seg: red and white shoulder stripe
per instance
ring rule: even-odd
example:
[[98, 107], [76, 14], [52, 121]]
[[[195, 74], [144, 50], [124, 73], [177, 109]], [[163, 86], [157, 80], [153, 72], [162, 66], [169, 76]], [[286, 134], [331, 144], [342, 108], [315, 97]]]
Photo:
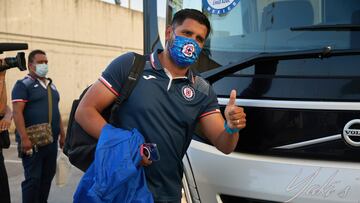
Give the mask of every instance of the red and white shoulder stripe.
[[20, 99], [15, 99], [11, 101], [13, 102], [11, 103], [22, 102], [26, 102], [24, 103], [28, 102], [28, 100]]
[[100, 76], [99, 80], [112, 92], [117, 96], [119, 96], [119, 94], [112, 86], [104, 77]]
[[218, 109], [215, 109], [215, 110], [204, 113], [198, 117], [201, 118], [202, 118], [209, 115], [216, 113], [220, 113], [222, 112]]

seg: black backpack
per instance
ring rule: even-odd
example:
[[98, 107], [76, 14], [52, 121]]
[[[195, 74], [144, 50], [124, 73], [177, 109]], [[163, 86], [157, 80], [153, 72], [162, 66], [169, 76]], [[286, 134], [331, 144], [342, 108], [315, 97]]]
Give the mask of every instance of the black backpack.
[[[91, 136], [85, 131], [82, 128], [75, 119], [75, 113], [79, 103], [82, 98], [90, 86], [89, 85], [82, 93], [78, 99], [74, 100], [72, 106], [68, 122], [68, 126], [66, 136], [63, 152], [67, 155], [71, 164], [83, 171], [86, 171], [93, 161], [95, 153], [96, 145], [98, 140]], [[131, 70], [130, 71], [127, 79], [123, 87], [120, 91], [120, 95], [113, 104], [106, 108], [101, 114], [108, 123], [114, 124], [114, 118], [111, 116], [116, 113], [119, 106], [123, 101], [127, 99], [130, 94], [138, 81], [138, 77], [142, 74], [145, 64], [145, 57], [138, 54], [134, 53], [134, 57]]]

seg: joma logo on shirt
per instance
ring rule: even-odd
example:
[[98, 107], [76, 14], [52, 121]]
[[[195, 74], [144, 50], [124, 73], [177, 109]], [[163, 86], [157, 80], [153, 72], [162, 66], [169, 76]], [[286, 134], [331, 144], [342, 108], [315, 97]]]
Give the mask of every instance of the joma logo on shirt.
[[148, 76], [143, 75], [143, 78], [147, 80], [154, 79], [156, 79], [156, 77], [152, 75], [148, 75]]

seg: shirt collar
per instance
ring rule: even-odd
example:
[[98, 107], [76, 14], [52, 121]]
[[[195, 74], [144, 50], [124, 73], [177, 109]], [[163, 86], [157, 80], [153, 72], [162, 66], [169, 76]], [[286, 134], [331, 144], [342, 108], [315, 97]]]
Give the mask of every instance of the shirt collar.
[[[150, 57], [150, 61], [151, 67], [155, 70], [160, 71], [158, 70], [163, 70], [165, 71], [164, 67], [161, 64], [158, 55], [164, 50], [160, 49], [158, 49], [151, 53]], [[193, 71], [190, 69], [189, 68], [187, 74], [185, 78], [191, 82], [192, 83], [193, 83], [193, 79], [194, 75]]]
[[27, 75], [26, 76], [26, 77], [31, 79], [35, 81], [38, 81], [40, 85], [46, 89], [48, 85], [52, 82], [50, 78], [46, 78], [45, 82], [44, 82], [38, 78], [33, 77], [33, 76], [29, 74]]
[[33, 80], [35, 80], [35, 78], [29, 74], [28, 74], [24, 77], [29, 78]]

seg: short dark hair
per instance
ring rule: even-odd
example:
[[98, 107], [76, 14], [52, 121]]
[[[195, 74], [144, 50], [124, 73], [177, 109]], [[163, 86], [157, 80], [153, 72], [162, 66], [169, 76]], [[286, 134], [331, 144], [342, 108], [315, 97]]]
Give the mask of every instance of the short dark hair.
[[207, 27], [208, 31], [207, 30], [206, 38], [207, 38], [211, 31], [211, 26], [209, 21], [207, 17], [201, 11], [194, 9], [182, 9], [175, 13], [175, 14], [173, 17], [171, 25], [173, 26], [177, 25], [181, 25], [185, 20], [189, 18], [194, 20]]
[[34, 50], [29, 53], [28, 58], [28, 64], [32, 63], [34, 59], [35, 55], [40, 54], [45, 55], [47, 54], [43, 51], [38, 49], [36, 50]]

